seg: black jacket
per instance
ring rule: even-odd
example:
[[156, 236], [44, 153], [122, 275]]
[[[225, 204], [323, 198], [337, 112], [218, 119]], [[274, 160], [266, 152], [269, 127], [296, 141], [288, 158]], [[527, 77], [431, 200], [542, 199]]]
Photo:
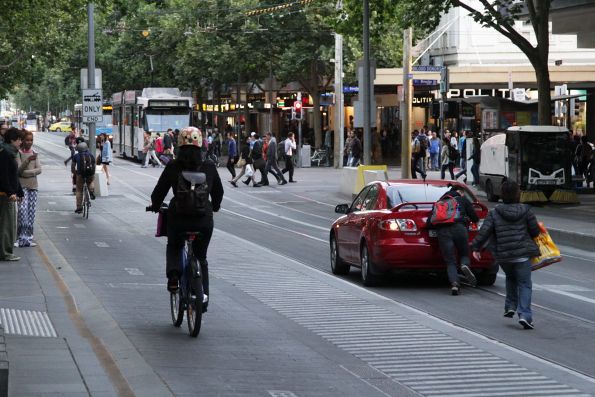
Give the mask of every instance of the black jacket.
[[263, 158], [263, 145], [261, 141], [257, 140], [256, 140], [252, 148], [251, 153], [252, 160], [258, 160]]
[[[476, 223], [480, 220], [470, 200], [463, 196], [457, 191], [455, 189], [451, 189], [442, 196], [441, 199], [448, 197], [452, 197], [457, 201], [461, 214], [460, 220], [458, 222], [466, 225], [469, 221]], [[439, 227], [448, 226], [448, 224], [440, 225], [434, 225], [429, 227]]]
[[[489, 213], [472, 244], [474, 251], [479, 251], [489, 242], [492, 251], [498, 262], [503, 263], [517, 259], [538, 256], [539, 250], [533, 239], [541, 233], [535, 216], [528, 205], [524, 204], [501, 204]], [[494, 239], [490, 242], [490, 238]]]
[[23, 191], [20, 184], [18, 176], [18, 169], [15, 157], [7, 150], [3, 149], [0, 144], [0, 192], [5, 193], [8, 197], [14, 194], [19, 197], [23, 197]]
[[[189, 170], [183, 170], [181, 165], [176, 159], [167, 164], [158, 181], [151, 195], [152, 208], [158, 209], [161, 205], [171, 188], [175, 197], [170, 204], [173, 214], [175, 214], [175, 199], [179, 176], [181, 175], [182, 171], [191, 171]], [[223, 196], [223, 187], [218, 173], [217, 172], [215, 164], [210, 161], [201, 162], [199, 169], [193, 171], [202, 172], [206, 174], [210, 197], [213, 211], [217, 212], [219, 210]], [[208, 215], [212, 216], [210, 210]]]
[[249, 144], [246, 144], [242, 146], [241, 151], [241, 156], [246, 162], [246, 164], [252, 164], [253, 162], [250, 153], [251, 152]]

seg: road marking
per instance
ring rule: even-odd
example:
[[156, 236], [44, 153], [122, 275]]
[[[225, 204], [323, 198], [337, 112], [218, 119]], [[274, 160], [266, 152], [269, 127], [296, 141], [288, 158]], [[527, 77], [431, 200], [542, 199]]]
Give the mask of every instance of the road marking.
[[[315, 303], [320, 304], [321, 298], [316, 294], [303, 294], [304, 288], [325, 287], [332, 290], [333, 299], [323, 299], [326, 307], [343, 304], [348, 312], [342, 325], [336, 321], [335, 325], [349, 332], [362, 327], [370, 332], [389, 331], [395, 326], [408, 321], [414, 324], [420, 324], [391, 312], [387, 314], [384, 321], [391, 320], [394, 324], [377, 325], [374, 321], [370, 322], [351, 314], [352, 302], [342, 303], [343, 299], [354, 298], [354, 296], [323, 281], [314, 280], [310, 277], [304, 281], [307, 274], [313, 272], [319, 274], [322, 279], [332, 279], [334, 283], [345, 285], [348, 289], [355, 289], [373, 297], [381, 302], [387, 302], [394, 306], [405, 308], [418, 316], [426, 318], [465, 334], [473, 336], [490, 345], [495, 345], [587, 382], [595, 385], [595, 379], [579, 372], [527, 352], [440, 318], [416, 308], [392, 299], [348, 281], [307, 265], [285, 255], [274, 252], [272, 253], [283, 260], [283, 268], [272, 263], [254, 267], [248, 263], [244, 264], [223, 264], [219, 269], [222, 278], [235, 281], [237, 287], [275, 309], [288, 318], [292, 318], [294, 310], [286, 304], [293, 302], [296, 308], [312, 307], [312, 322], [318, 314]], [[532, 377], [551, 380], [519, 366], [515, 370], [501, 375], [507, 379], [517, 377], [521, 374], [523, 378]], [[263, 249], [258, 244], [226, 232], [217, 230], [229, 240], [237, 240], [257, 251]], [[282, 291], [275, 295], [272, 290], [277, 284], [271, 281], [277, 278], [292, 282], [296, 285], [290, 288], [284, 285], [279, 287]], [[491, 378], [495, 375], [488, 370], [482, 373], [466, 375], [457, 374], [456, 379], [462, 376], [477, 379], [485, 377]], [[302, 325], [313, 332], [322, 334], [327, 326], [324, 322], [320, 325]], [[417, 381], [434, 381], [439, 380], [452, 381], [453, 375], [441, 377], [437, 376], [423, 379], [410, 379]], [[502, 359], [477, 347], [477, 353], [486, 354], [497, 360]], [[438, 354], [440, 359], [456, 356], [456, 353], [449, 352], [445, 354]], [[407, 354], [407, 359], [416, 360], [416, 351]], [[459, 359], [464, 362], [470, 358], [466, 354]], [[261, 294], [263, 290], [269, 288], [269, 296]], [[279, 302], [279, 293], [285, 297], [284, 302]], [[539, 396], [549, 395], [544, 391], [538, 391]], [[293, 269], [296, 267], [307, 270], [308, 273]], [[284, 303], [285, 308], [277, 308], [278, 303]], [[379, 303], [369, 304], [376, 309]], [[412, 338], [416, 337], [418, 331], [413, 331]], [[575, 392], [568, 386], [569, 395]], [[369, 353], [361, 353], [369, 357]], [[293, 320], [299, 323], [303, 320]], [[431, 355], [437, 353], [427, 352]]]
[[73, 224], [74, 227], [79, 229], [83, 229], [86, 228], [86, 225], [82, 224]]
[[591, 292], [594, 290], [576, 285], [565, 285], [543, 284], [537, 284], [537, 286], [533, 289], [538, 289], [553, 290], [565, 292]]
[[308, 201], [315, 202], [315, 203], [327, 206], [334, 207], [337, 205], [323, 202], [306, 197], [294, 193], [290, 193], [293, 195], [300, 198], [304, 199]]
[[224, 200], [226, 200], [238, 205], [248, 208], [252, 211], [260, 212], [268, 215], [276, 217], [280, 219], [295, 223], [312, 228], [325, 231], [326, 232], [330, 232], [330, 223], [328, 227], [323, 227], [304, 222], [271, 212], [259, 209], [241, 202], [224, 196]]
[[0, 323], [7, 334], [46, 337], [57, 337], [57, 335], [51, 321], [46, 312], [4, 308], [0, 308]]
[[271, 397], [297, 397], [297, 395], [290, 391], [280, 390], [269, 390], [267, 391]]
[[56, 226], [57, 229], [69, 229], [69, 227], [65, 226]]
[[248, 219], [254, 222], [262, 224], [292, 233], [317, 241], [321, 242], [325, 244], [329, 244], [327, 240], [319, 238], [287, 228], [279, 226], [263, 221], [232, 211], [225, 209], [221, 209], [221, 211], [227, 213], [246, 219]]
[[103, 242], [99, 241], [101, 242], [94, 242], [94, 243], [97, 247], [104, 248], [108, 248], [110, 247], [107, 243]]
[[130, 275], [139, 276], [143, 276], [144, 274], [142, 271], [137, 268], [125, 268], [124, 270], [130, 274]]
[[53, 201], [49, 201], [48, 204], [51, 205], [56, 205], [57, 203]]
[[139, 289], [143, 289], [149, 287], [156, 287], [161, 288], [165, 286], [167, 284], [163, 283], [107, 283], [108, 286], [112, 288], [120, 288]]

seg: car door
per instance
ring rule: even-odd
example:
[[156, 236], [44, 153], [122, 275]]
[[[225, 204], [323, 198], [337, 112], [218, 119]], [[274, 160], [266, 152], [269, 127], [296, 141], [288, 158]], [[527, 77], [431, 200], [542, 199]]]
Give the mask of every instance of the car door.
[[345, 260], [353, 263], [357, 263], [359, 256], [358, 250], [361, 226], [364, 219], [365, 212], [364, 201], [370, 189], [370, 185], [363, 189], [353, 201], [346, 219], [342, 228], [341, 234], [343, 235], [340, 250], [342, 249], [341, 257]]

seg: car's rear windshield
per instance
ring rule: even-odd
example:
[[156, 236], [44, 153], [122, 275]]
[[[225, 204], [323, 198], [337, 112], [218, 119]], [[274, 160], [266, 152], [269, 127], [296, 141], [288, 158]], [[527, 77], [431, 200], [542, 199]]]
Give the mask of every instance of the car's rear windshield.
[[[440, 199], [441, 196], [449, 190], [449, 186], [438, 186], [426, 184], [421, 185], [409, 185], [389, 186], [387, 189], [387, 207], [392, 208], [401, 203], [416, 202], [435, 202]], [[475, 200], [468, 191], [466, 191], [465, 196], [471, 201]]]

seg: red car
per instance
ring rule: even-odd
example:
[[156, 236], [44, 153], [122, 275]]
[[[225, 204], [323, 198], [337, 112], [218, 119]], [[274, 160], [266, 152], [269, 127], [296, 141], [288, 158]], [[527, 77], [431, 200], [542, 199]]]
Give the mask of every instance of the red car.
[[[364, 285], [369, 286], [374, 285], [382, 274], [397, 271], [413, 271], [446, 273], [446, 265], [443, 260], [436, 236], [436, 231], [428, 227], [427, 220], [433, 208], [434, 203], [449, 189], [449, 184], [455, 184], [464, 187], [466, 196], [473, 204], [480, 219], [479, 224], [469, 223], [469, 243], [473, 240], [481, 224], [487, 215], [488, 210], [465, 185], [451, 181], [396, 180], [386, 182], [376, 181], [365, 186], [351, 204], [336, 205], [335, 212], [345, 214], [334, 222], [330, 231], [330, 248], [331, 266], [333, 274], [347, 274], [352, 266], [360, 267]], [[495, 281], [498, 268], [494, 266], [492, 257], [486, 254], [479, 262], [471, 257], [471, 269], [476, 274], [478, 285], [492, 285]]]

